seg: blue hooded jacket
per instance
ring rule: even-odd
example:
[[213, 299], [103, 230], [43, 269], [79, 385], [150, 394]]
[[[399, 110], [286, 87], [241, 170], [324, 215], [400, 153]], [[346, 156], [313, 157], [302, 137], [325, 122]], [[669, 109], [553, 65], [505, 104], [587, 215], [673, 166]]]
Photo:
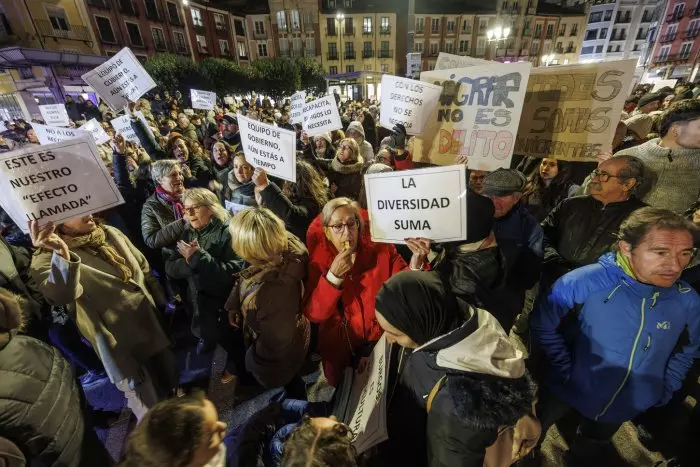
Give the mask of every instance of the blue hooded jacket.
[[[615, 253], [602, 255], [598, 263], [577, 269], [561, 277], [538, 305], [531, 319], [531, 327], [537, 341], [546, 354], [549, 362], [549, 372], [546, 383], [552, 392], [587, 418], [607, 423], [620, 423], [631, 419], [654, 405], [664, 405], [681, 386], [694, 358], [700, 357], [700, 297], [686, 282], [678, 281], [673, 287], [663, 288], [641, 283], [626, 274], [616, 262]], [[689, 343], [674, 354], [674, 350], [685, 327], [688, 329]], [[572, 311], [576, 318], [567, 323], [563, 318]]]

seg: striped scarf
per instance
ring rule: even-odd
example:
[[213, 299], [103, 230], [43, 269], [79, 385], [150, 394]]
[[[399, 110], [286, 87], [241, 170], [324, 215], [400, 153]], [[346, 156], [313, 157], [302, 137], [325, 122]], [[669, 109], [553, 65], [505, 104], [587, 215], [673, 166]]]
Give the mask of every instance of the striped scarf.
[[165, 191], [159, 184], [156, 188], [156, 196], [161, 200], [171, 205], [175, 219], [176, 220], [182, 219], [184, 215], [184, 207], [181, 200], [181, 196], [175, 196]]

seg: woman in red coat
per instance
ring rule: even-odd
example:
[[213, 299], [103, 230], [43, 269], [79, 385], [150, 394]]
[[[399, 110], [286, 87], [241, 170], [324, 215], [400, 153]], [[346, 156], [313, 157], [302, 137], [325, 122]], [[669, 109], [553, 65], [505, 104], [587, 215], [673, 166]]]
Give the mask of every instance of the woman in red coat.
[[[370, 238], [367, 211], [361, 209], [357, 203], [347, 198], [336, 198], [326, 204], [321, 214], [310, 225], [307, 235], [307, 244], [310, 256], [304, 313], [312, 322], [320, 324], [319, 337], [319, 349], [323, 362], [323, 369], [329, 384], [335, 386], [340, 382], [343, 370], [359, 357], [368, 355], [372, 345], [381, 336], [382, 331], [375, 317], [374, 299], [382, 284], [394, 274], [408, 267], [392, 244], [373, 243]], [[410, 263], [411, 269], [418, 270], [423, 269], [426, 257], [430, 249], [430, 241], [425, 239], [405, 239], [413, 254]]]

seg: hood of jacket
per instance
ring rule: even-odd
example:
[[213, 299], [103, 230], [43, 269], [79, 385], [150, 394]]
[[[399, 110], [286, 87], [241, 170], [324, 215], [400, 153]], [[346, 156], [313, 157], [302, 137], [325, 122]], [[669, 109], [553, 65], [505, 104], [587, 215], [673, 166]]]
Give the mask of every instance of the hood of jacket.
[[357, 121], [352, 121], [348, 126], [346, 133], [353, 130], [359, 132], [363, 139], [364, 140], [366, 136], [365, 133], [364, 129], [361, 123]]

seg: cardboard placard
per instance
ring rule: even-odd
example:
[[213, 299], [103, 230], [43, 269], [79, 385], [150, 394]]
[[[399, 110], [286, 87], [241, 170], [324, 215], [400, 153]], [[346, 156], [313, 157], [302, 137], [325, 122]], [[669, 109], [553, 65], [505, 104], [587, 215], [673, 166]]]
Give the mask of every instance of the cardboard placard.
[[469, 169], [492, 171], [509, 167], [515, 145], [515, 138], [521, 117], [521, 113], [531, 66], [529, 62], [480, 66], [421, 73], [421, 81], [443, 86], [437, 107], [430, 115], [420, 136], [415, 139], [413, 161], [440, 165], [452, 165], [457, 157], [468, 156]]
[[111, 137], [105, 131], [97, 120], [93, 118], [80, 127], [79, 129], [90, 133], [92, 136], [96, 144], [103, 144], [110, 141]]
[[77, 138], [45, 146], [28, 145], [16, 151], [0, 154], [0, 190], [4, 194], [0, 201], [2, 207], [22, 230], [28, 233], [28, 220], [38, 220], [42, 226], [50, 221], [60, 223], [74, 217], [98, 212], [122, 204], [124, 200], [101, 159], [93, 140], [88, 134], [82, 134]]
[[38, 123], [32, 122], [31, 125], [34, 130], [41, 145], [48, 145], [53, 144], [78, 137], [86, 132], [79, 129], [65, 128], [43, 125]]
[[342, 128], [342, 124], [337, 105], [333, 96], [325, 96], [305, 104], [302, 109], [302, 113], [303, 119], [302, 123], [303, 129], [309, 136], [314, 136]]
[[191, 100], [193, 109], [212, 110], [216, 104], [216, 93], [202, 90], [191, 89]]
[[292, 182], [296, 184], [296, 133], [279, 127], [252, 120], [238, 113], [237, 117], [240, 130], [241, 144], [247, 161], [255, 167], [261, 167], [270, 175]]
[[294, 124], [303, 122], [303, 107], [306, 101], [306, 91], [299, 91], [291, 97], [290, 104], [290, 123]]
[[636, 67], [637, 60], [622, 60], [597, 63], [538, 68], [531, 73], [527, 87], [527, 92], [515, 144], [515, 153], [523, 156], [546, 157], [574, 161], [595, 161], [598, 152], [610, 150], [613, 138]]
[[444, 52], [439, 52], [436, 62], [434, 70], [443, 70], [461, 68], [474, 66], [497, 65], [501, 65], [501, 63], [477, 58], [452, 54]]
[[64, 104], [52, 104], [50, 105], [39, 105], [39, 110], [46, 125], [51, 126], [66, 127], [70, 126], [70, 120]]
[[403, 124], [408, 135], [420, 135], [425, 123], [437, 105], [442, 90], [441, 86], [391, 75], [383, 74], [381, 82], [381, 102], [380, 125], [391, 130], [397, 124]]
[[124, 115], [111, 120], [110, 122], [115, 131], [123, 136], [125, 140], [137, 143], [141, 143], [131, 125], [131, 117], [128, 115]]
[[406, 171], [369, 174], [364, 177], [370, 223], [371, 237], [373, 242], [392, 243], [405, 243], [406, 238], [422, 237], [438, 242], [460, 241], [466, 239], [467, 232], [466, 227], [466, 171], [463, 164]]
[[99, 96], [114, 110], [120, 109], [132, 101], [136, 101], [148, 91], [156, 86], [156, 84], [129, 48], [124, 48], [107, 61], [82, 76], [83, 80], [92, 87]]

